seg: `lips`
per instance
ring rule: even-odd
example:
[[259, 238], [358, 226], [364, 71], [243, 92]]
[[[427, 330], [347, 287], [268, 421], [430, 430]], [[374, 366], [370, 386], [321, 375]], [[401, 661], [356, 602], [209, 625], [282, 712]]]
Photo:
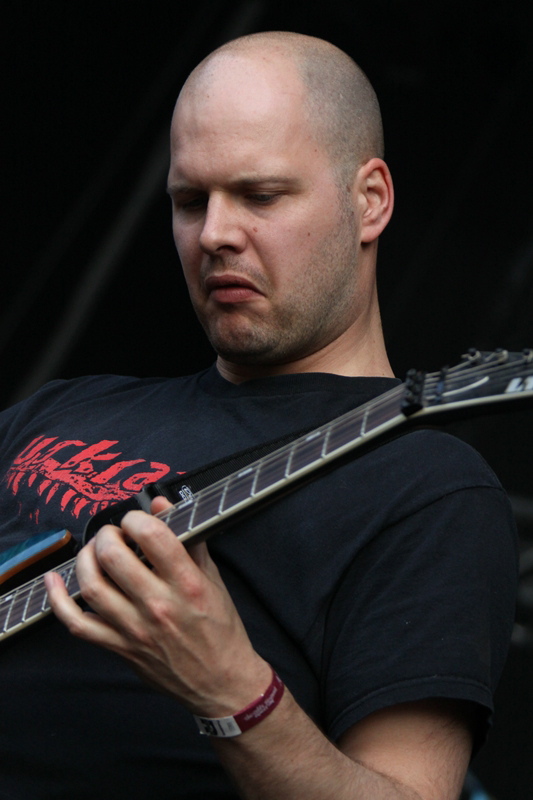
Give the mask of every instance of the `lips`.
[[239, 276], [228, 274], [218, 276], [213, 275], [206, 279], [205, 286], [208, 293], [211, 298], [220, 303], [233, 303], [246, 301], [262, 295], [258, 288], [252, 282], [245, 278]]

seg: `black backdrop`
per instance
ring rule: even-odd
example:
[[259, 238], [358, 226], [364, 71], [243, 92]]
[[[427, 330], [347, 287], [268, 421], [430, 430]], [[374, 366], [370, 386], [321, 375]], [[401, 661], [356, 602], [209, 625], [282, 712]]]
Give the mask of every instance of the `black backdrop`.
[[[168, 122], [179, 86], [193, 65], [217, 44], [242, 33], [271, 29], [293, 30], [325, 37], [349, 52], [367, 72], [380, 96], [386, 129], [388, 161], [395, 179], [397, 199], [395, 216], [381, 243], [379, 281], [386, 338], [395, 371], [402, 376], [410, 366], [433, 369], [457, 359], [468, 347], [520, 349], [533, 344], [533, 178], [532, 137], [533, 34], [529, 0], [494, 0], [490, 3], [418, 0], [330, 1], [322, 6], [301, 2], [199, 0], [195, 3], [80, 0], [4, 0], [2, 7], [3, 111], [4, 233], [0, 299], [0, 408], [23, 396], [47, 379], [97, 372], [180, 375], [210, 362], [213, 356], [190, 311], [170, 233], [170, 207], [164, 192]], [[531, 577], [523, 575], [516, 639], [500, 693], [499, 724], [475, 767], [493, 795], [502, 800], [530, 800], [533, 788], [533, 610]], [[515, 411], [457, 427], [457, 431], [480, 449], [501, 477], [515, 504], [525, 562], [533, 544], [532, 413]]]

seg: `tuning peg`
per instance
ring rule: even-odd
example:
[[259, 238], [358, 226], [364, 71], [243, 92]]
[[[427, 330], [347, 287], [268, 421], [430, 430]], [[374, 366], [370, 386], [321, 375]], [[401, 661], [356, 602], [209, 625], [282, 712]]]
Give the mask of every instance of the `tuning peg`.
[[507, 349], [503, 348], [496, 348], [495, 353], [497, 357], [498, 362], [500, 363], [504, 363], [508, 361], [509, 357], [509, 353]]
[[405, 388], [405, 392], [402, 404], [402, 411], [405, 416], [409, 416], [424, 407], [423, 398], [424, 382], [427, 374], [423, 371], [411, 369], [406, 373]]
[[476, 365], [482, 363], [484, 359], [482, 353], [476, 348], [469, 348], [466, 353], [462, 356], [461, 360], [467, 362], [472, 365]]

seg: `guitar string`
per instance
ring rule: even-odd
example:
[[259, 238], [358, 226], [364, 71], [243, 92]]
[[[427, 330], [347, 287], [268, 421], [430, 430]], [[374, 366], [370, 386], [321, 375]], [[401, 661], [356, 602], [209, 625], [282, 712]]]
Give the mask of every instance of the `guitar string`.
[[[400, 411], [397, 401], [405, 395], [405, 384], [401, 384], [372, 401], [349, 412], [329, 422], [300, 438], [249, 465], [246, 469], [255, 472], [260, 469], [262, 477], [270, 475], [286, 455], [287, 464], [291, 453], [299, 446], [304, 446], [314, 432], [324, 433], [323, 439], [334, 430], [338, 436], [360, 422], [367, 416], [395, 408]], [[17, 611], [26, 607], [33, 609], [31, 601], [32, 594], [37, 595], [39, 611], [31, 616], [49, 611], [44, 583], [44, 575], [38, 577], [0, 597], [0, 603], [6, 603], [8, 598], [12, 597], [13, 601], [8, 607], [4, 625], [0, 630], [5, 630], [5, 623], [11, 617], [17, 618]], [[446, 393], [453, 391], [451, 384], [464, 385], [466, 390], [474, 377], [486, 377], [488, 372], [499, 371], [501, 377], [505, 377], [505, 373], [516, 376], [516, 362], [510, 361], [503, 363], [497, 361], [468, 366], [466, 373], [464, 363], [453, 367], [444, 374]], [[184, 511], [189, 512], [189, 520], [201, 502], [208, 502], [211, 495], [217, 498], [221, 495], [220, 488], [229, 485], [230, 481], [243, 472], [243, 469], [207, 487], [196, 494], [194, 501], [186, 506], [180, 503], [171, 510], [157, 514], [169, 523]], [[69, 594], [74, 595], [79, 589], [73, 568], [76, 559], [74, 558], [58, 566], [55, 571], [62, 572], [68, 571]], [[428, 373], [424, 378], [423, 391], [426, 396], [442, 382], [443, 372]], [[533, 366], [523, 362], [521, 373], [533, 372]], [[21, 623], [32, 618], [19, 613]], [[320, 456], [309, 463], [320, 463], [325, 457]], [[70, 592], [70, 585], [73, 581], [76, 587]], [[353, 441], [366, 437], [358, 434]]]
[[[35, 617], [41, 617], [50, 610], [43, 574], [6, 593], [0, 597], [0, 633], [12, 630], [18, 626], [31, 620]], [[63, 575], [70, 596], [74, 596], [79, 590], [76, 576], [74, 570], [76, 557], [74, 557], [59, 565], [53, 570]], [[25, 613], [26, 607], [30, 614]]]
[[[33, 608], [31, 601], [33, 594], [38, 602], [36, 606], [43, 613], [49, 609], [46, 605], [46, 590], [44, 586], [44, 575], [38, 577], [0, 597], [0, 603], [7, 603], [7, 598], [12, 598], [12, 602], [7, 605], [5, 622], [0, 630], [5, 630], [6, 622], [10, 622], [9, 630], [29, 618], [25, 613], [26, 606]], [[295, 441], [250, 465], [251, 468], [263, 462], [267, 471], [280, 461], [289, 454], [300, 440]], [[404, 386], [400, 385], [376, 399], [371, 406], [370, 411], [386, 408], [399, 398], [403, 393]], [[231, 479], [231, 475], [197, 493], [195, 497], [195, 504], [208, 500], [210, 495], [219, 497], [221, 487], [225, 487]], [[362, 417], [370, 410], [364, 406], [360, 409], [355, 409], [343, 417], [350, 416], [349, 424], [353, 425], [356, 417]], [[170, 523], [174, 518], [184, 511], [183, 504], [179, 504], [174, 513], [164, 512], [160, 515]], [[60, 571], [71, 568], [76, 559], [71, 559], [58, 567], [55, 571]], [[316, 430], [327, 430], [334, 426], [335, 420]], [[191, 507], [186, 509], [190, 514], [193, 509]], [[11, 626], [11, 619], [18, 620]]]
[[[399, 394], [403, 394], [405, 386], [401, 385], [372, 402], [328, 423], [317, 431], [329, 433], [333, 430], [337, 433], [345, 431], [348, 427], [352, 427], [367, 415], [384, 410], [394, 402]], [[483, 363], [476, 366], [471, 365], [465, 377], [463, 364], [448, 371], [446, 378], [447, 383], [453, 382], [462, 383], [466, 380], [471, 382], [472, 377], [476, 378], [476, 372], [485, 377], [488, 369], [498, 369], [502, 372], [515, 372], [513, 363], [502, 364], [497, 361], [491, 364]], [[287, 462], [297, 445], [305, 444], [306, 437], [297, 440], [252, 464], [249, 468], [252, 472], [260, 467], [262, 475], [268, 474], [283, 458]], [[193, 508], [188, 507], [189, 519], [192, 519], [192, 511], [211, 494], [220, 498], [220, 486], [225, 487], [235, 475], [228, 477], [197, 494]], [[26, 606], [27, 602], [27, 594], [36, 591], [36, 584], [42, 583], [42, 577], [33, 580], [27, 587], [20, 587], [7, 595], [12, 596], [16, 591], [18, 604]], [[425, 376], [424, 385], [425, 393], [432, 385], [437, 386], [440, 382], [442, 373], [432, 373]], [[180, 503], [173, 513], [163, 512], [162, 516], [169, 522], [185, 509]], [[72, 562], [66, 562], [59, 568], [71, 567]], [[318, 458], [313, 461], [320, 462], [323, 458]], [[454, 369], [458, 371], [458, 375], [453, 374]], [[11, 614], [15, 610], [11, 607]], [[361, 438], [360, 434], [356, 439]]]
[[[45, 606], [47, 599], [44, 584], [44, 576], [39, 576], [31, 581], [13, 590], [0, 598], [0, 603], [8, 603], [7, 598], [13, 598], [11, 603], [7, 605], [5, 622], [0, 630], [6, 630], [6, 623], [13, 619], [18, 620], [15, 625], [7, 628], [9, 630], [24, 621], [26, 605], [31, 601], [32, 594], [36, 594], [36, 599], [40, 600], [39, 607], [42, 612], [48, 610]], [[194, 503], [199, 503], [200, 499], [205, 502], [206, 498], [211, 494], [218, 496], [221, 486], [225, 486], [231, 479], [231, 475], [196, 494]], [[299, 439], [289, 445], [275, 452], [277, 461], [281, 459], [281, 454], [289, 453]], [[161, 515], [170, 523], [174, 517], [184, 510], [181, 503], [171, 516], [167, 511]], [[76, 559], [72, 559], [59, 566], [56, 571], [70, 567]], [[387, 397], [384, 402], [375, 402], [375, 406], [387, 405], [391, 398]], [[402, 385], [392, 390], [396, 398], [399, 389], [401, 395]], [[274, 460], [265, 456], [267, 462]], [[257, 462], [253, 464], [261, 463], [261, 459]]]
[[[386, 408], [394, 402], [399, 394], [402, 395], [406, 386], [402, 385], [381, 396], [378, 400], [357, 409], [317, 430], [331, 432], [331, 430], [342, 431], [358, 422], [367, 415]], [[447, 383], [453, 382], [462, 383], [466, 380], [471, 382], [472, 377], [476, 378], [476, 372], [485, 377], [487, 370], [497, 369], [501, 372], [515, 372], [514, 364], [508, 362], [504, 364], [497, 361], [491, 364], [486, 362], [475, 366], [470, 365], [467, 375], [464, 374], [464, 364], [448, 371], [446, 378]], [[263, 475], [271, 471], [275, 464], [270, 462], [280, 463], [281, 457], [289, 456], [294, 451], [297, 445], [305, 444], [305, 437], [277, 451], [252, 465], [256, 470], [259, 466]], [[20, 587], [7, 595], [12, 596], [15, 591], [17, 596], [14, 604], [10, 606], [9, 616], [13, 615], [15, 605], [32, 608], [28, 600], [32, 592], [40, 596], [38, 589], [38, 583], [44, 583], [41, 575], [25, 587]], [[232, 475], [227, 478], [198, 494], [195, 506], [209, 498], [210, 493], [220, 498], [220, 485], [225, 486], [231, 481]], [[424, 385], [425, 393], [432, 385], [437, 387], [441, 379], [442, 373], [432, 373], [425, 376]], [[163, 515], [169, 522], [184, 509], [177, 507], [174, 513], [164, 512]], [[64, 571], [67, 566], [71, 569], [75, 559], [60, 566]], [[44, 611], [44, 600], [38, 604]], [[458, 371], [458, 375], [453, 374], [454, 369]], [[77, 585], [73, 593], [78, 590]], [[314, 460], [319, 462], [322, 458]], [[191, 512], [189, 519], [193, 518]], [[187, 508], [188, 511], [196, 510]]]
[[[275, 451], [252, 463], [242, 470], [224, 478], [198, 492], [193, 499], [186, 504], [181, 503], [169, 510], [156, 515], [171, 525], [176, 517], [188, 516], [189, 520], [193, 519], [200, 505], [208, 506], [211, 499], [217, 500], [221, 494], [220, 489], [227, 486], [236, 476], [245, 473], [260, 473], [262, 479], [276, 473], [279, 464], [284, 461], [288, 464], [291, 454], [299, 447], [305, 446], [309, 436], [318, 431], [325, 432], [324, 438], [333, 432], [340, 437], [363, 421], [366, 415], [375, 417], [384, 411], [397, 406], [398, 397], [403, 397], [405, 390], [405, 383], [385, 393], [369, 403], [354, 409]], [[473, 377], [486, 377], [488, 369], [498, 369], [502, 372], [516, 373], [516, 365], [494, 362], [469, 368], [467, 375], [461, 365], [450, 369], [445, 376], [448, 392], [453, 390], [453, 385], [461, 386], [467, 380], [471, 385]], [[424, 391], [425, 396], [438, 387], [442, 380], [442, 373], [431, 373], [425, 376]], [[321, 456], [308, 463], [319, 463], [325, 459]], [[189, 525], [183, 533], [194, 530], [194, 526]], [[360, 440], [364, 435], [358, 434], [352, 441]], [[335, 452], [335, 448], [326, 452], [327, 456]], [[454, 369], [460, 371], [459, 374], [451, 374]], [[270, 482], [266, 480], [266, 487], [271, 486]], [[375, 424], [371, 431], [379, 427]], [[183, 481], [186, 485], [186, 475]]]

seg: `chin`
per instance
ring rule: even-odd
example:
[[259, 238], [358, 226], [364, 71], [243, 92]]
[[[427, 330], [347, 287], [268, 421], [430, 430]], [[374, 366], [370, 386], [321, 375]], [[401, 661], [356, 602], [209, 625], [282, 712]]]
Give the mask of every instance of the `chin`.
[[255, 326], [251, 320], [247, 320], [245, 324], [237, 325], [235, 318], [232, 325], [222, 324], [231, 320], [218, 320], [219, 324], [205, 327], [206, 332], [213, 348], [222, 359], [235, 364], [263, 366], [267, 367], [280, 366], [292, 360], [300, 358], [313, 349], [314, 336], [300, 337], [296, 342], [292, 335], [293, 325], [288, 323], [279, 323], [276, 328], [258, 322]]
[[264, 335], [258, 335], [259, 331], [248, 328], [243, 331], [232, 332], [224, 335], [218, 332], [207, 333], [212, 346], [219, 356], [228, 361], [238, 364], [270, 363], [276, 349], [276, 344], [271, 338]]
[[277, 363], [278, 359], [274, 358], [267, 353], [260, 351], [253, 351], [249, 349], [233, 349], [221, 347], [214, 347], [217, 354], [227, 362], [238, 365], [249, 366], [265, 366]]

